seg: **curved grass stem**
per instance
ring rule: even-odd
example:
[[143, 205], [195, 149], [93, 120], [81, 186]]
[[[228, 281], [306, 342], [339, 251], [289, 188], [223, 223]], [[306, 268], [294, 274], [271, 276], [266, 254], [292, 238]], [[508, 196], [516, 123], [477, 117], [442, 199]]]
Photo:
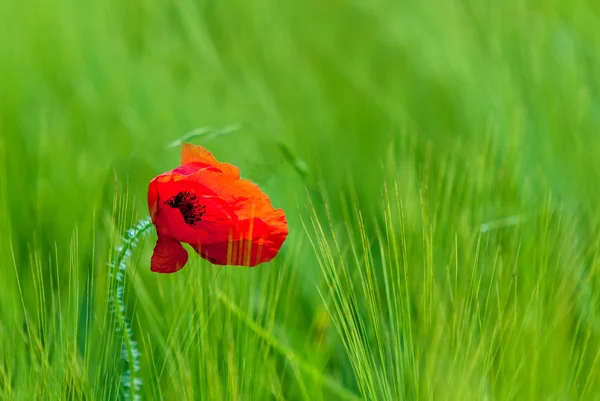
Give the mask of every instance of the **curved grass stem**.
[[125, 312], [124, 291], [125, 270], [131, 257], [132, 252], [136, 247], [140, 239], [144, 237], [152, 226], [151, 218], [147, 218], [139, 221], [133, 228], [129, 229], [123, 239], [123, 243], [117, 247], [116, 257], [110, 265], [111, 269], [111, 274], [114, 279], [111, 291], [110, 298], [113, 305], [112, 311], [114, 314], [116, 321], [115, 329], [118, 336], [122, 336], [121, 351], [122, 356], [127, 365], [127, 368], [121, 377], [121, 383], [125, 387], [124, 396], [125, 400], [132, 400], [136, 401], [141, 400], [140, 390], [141, 388], [141, 380], [136, 376], [140, 368], [139, 357], [139, 353], [136, 342], [133, 338], [133, 333]]

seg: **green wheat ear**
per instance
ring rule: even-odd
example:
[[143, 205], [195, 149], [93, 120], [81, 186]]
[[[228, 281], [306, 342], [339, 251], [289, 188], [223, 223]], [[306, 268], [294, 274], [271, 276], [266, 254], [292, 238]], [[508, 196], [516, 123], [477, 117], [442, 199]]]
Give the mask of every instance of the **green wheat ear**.
[[121, 351], [122, 358], [125, 362], [127, 367], [121, 376], [121, 382], [124, 388], [123, 394], [125, 399], [137, 401], [141, 399], [140, 391], [142, 383], [141, 379], [136, 376], [140, 369], [139, 354], [136, 341], [133, 338], [133, 333], [128, 320], [125, 314], [124, 291], [124, 284], [125, 272], [131, 257], [132, 252], [138, 244], [140, 239], [147, 235], [153, 225], [149, 216], [137, 223], [134, 227], [127, 230], [126, 234], [122, 239], [122, 244], [116, 248], [116, 256], [109, 265], [112, 283], [109, 296], [112, 306], [111, 311], [116, 319], [116, 324], [115, 329], [118, 336], [122, 336]]

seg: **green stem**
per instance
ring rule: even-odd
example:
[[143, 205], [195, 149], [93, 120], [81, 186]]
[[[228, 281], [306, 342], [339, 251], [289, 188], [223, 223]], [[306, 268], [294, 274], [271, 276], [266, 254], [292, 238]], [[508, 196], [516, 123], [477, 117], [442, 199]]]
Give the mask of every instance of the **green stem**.
[[125, 314], [124, 287], [125, 271], [132, 253], [141, 238], [147, 234], [149, 229], [153, 226], [149, 216], [127, 231], [127, 235], [123, 238], [123, 244], [117, 248], [117, 257], [111, 265], [111, 273], [114, 278], [114, 285], [111, 293], [111, 297], [113, 304], [113, 310], [116, 320], [116, 332], [122, 336], [122, 355], [127, 363], [128, 369], [121, 378], [121, 383], [130, 390], [124, 392], [125, 399], [137, 401], [141, 399], [140, 391], [141, 381], [136, 377], [139, 370], [139, 355], [130, 325]]

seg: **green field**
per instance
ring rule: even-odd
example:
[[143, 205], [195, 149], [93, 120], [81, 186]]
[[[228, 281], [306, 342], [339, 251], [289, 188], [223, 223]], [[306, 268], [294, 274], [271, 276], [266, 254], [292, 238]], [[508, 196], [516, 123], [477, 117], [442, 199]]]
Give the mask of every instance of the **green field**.
[[[0, 400], [600, 400], [600, 2], [590, 0], [475, 1], [308, 0], [158, 1], [2, 0], [0, 8]], [[203, 145], [220, 160], [239, 166], [243, 177], [256, 182], [288, 216], [290, 235], [275, 260], [254, 268], [213, 266], [192, 252], [186, 268], [170, 276], [150, 273], [150, 259], [157, 235], [152, 227], [144, 235], [126, 231], [147, 217], [146, 192], [152, 177], [178, 166], [181, 140]], [[122, 244], [132, 255], [123, 258]], [[116, 274], [121, 261], [124, 275]]]

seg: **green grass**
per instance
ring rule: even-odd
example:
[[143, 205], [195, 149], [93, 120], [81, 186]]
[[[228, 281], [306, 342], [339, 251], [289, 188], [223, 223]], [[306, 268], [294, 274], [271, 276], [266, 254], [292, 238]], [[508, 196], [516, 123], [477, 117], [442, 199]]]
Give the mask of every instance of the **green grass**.
[[[600, 399], [600, 67], [600, 6], [592, 0], [391, 2], [382, 0], [279, 2], [269, 0], [217, 2], [184, 0], [127, 2], [58, 0], [53, 2], [0, 1], [0, 367], [0, 400], [224, 399], [242, 400], [585, 400]], [[133, 247], [122, 278], [113, 270], [128, 230], [147, 215], [146, 196], [149, 179], [178, 165], [181, 140], [203, 144], [220, 160], [239, 165], [243, 176], [257, 182], [288, 215], [290, 235], [276, 260], [253, 269], [212, 266], [191, 253], [189, 265], [175, 275], [158, 275], [148, 271], [155, 235], [153, 229]]]

